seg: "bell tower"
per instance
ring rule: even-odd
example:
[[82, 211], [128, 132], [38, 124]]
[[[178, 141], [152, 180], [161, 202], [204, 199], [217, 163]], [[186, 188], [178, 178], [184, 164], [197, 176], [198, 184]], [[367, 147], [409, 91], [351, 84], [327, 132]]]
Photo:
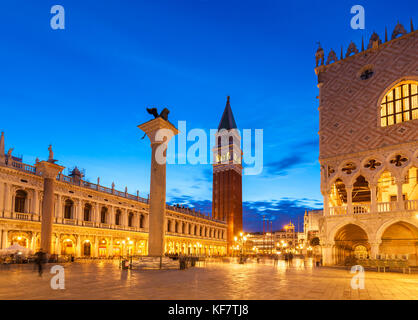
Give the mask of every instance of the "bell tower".
[[242, 165], [241, 137], [237, 128], [230, 104], [230, 98], [228, 95], [226, 104], [215, 138], [215, 146], [213, 149], [213, 187], [212, 212], [213, 218], [227, 222], [227, 232], [228, 252], [231, 252], [231, 247], [234, 243], [234, 237], [239, 235], [242, 230]]

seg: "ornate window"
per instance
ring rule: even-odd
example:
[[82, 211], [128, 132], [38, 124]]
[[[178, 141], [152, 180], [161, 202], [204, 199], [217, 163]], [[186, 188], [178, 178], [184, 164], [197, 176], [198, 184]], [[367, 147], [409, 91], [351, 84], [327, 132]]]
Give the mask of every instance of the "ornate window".
[[68, 199], [65, 201], [64, 208], [64, 218], [67, 219], [72, 219], [73, 203], [74, 202]]
[[16, 193], [15, 200], [15, 212], [21, 213], [25, 213], [25, 206], [27, 197], [27, 193], [26, 192], [22, 190], [18, 190]]
[[107, 209], [106, 207], [102, 207], [101, 212], [101, 223], [107, 223]]
[[398, 84], [387, 92], [381, 103], [381, 126], [383, 127], [411, 120], [418, 119], [418, 82], [414, 81], [405, 81]]
[[115, 225], [120, 225], [121, 223], [121, 211], [119, 210], [116, 211], [115, 220]]
[[84, 221], [90, 221], [91, 206], [90, 204], [86, 204], [84, 208]]
[[[134, 215], [131, 211], [128, 215], [128, 226], [131, 227], [133, 226], [133, 223]], [[140, 220], [140, 226], [142, 229], [142, 223]]]

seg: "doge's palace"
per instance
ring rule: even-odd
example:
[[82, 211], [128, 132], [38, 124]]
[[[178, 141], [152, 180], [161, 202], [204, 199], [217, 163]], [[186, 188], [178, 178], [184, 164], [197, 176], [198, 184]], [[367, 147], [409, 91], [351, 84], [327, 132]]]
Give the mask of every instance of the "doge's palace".
[[[67, 176], [61, 171], [54, 180], [54, 204], [52, 222], [51, 253], [62, 255], [101, 257], [112, 257], [124, 255], [147, 255], [149, 228], [149, 199], [140, 197], [138, 193], [132, 194], [125, 188], [124, 192], [116, 190], [113, 183], [111, 188], [100, 185], [100, 179], [95, 184], [84, 180], [82, 172], [76, 166]], [[5, 136], [2, 132], [0, 142], [0, 248], [6, 248], [13, 244], [18, 244], [35, 251], [41, 248], [40, 238], [42, 215], [42, 203], [44, 192], [44, 178], [39, 171], [39, 162], [33, 165], [23, 163], [22, 159], [13, 155], [13, 148], [5, 153]], [[165, 234], [165, 252], [172, 254], [221, 255], [226, 254], [226, 223], [212, 218], [197, 211], [183, 207], [166, 205]]]
[[389, 258], [400, 257], [409, 260], [410, 265], [418, 265], [418, 42], [418, 34], [411, 21], [409, 33], [403, 25], [398, 23], [391, 34], [386, 31], [383, 40], [377, 33], [373, 33], [368, 42], [362, 44], [359, 50], [352, 41], [344, 54], [342, 48], [340, 58], [332, 49], [326, 57], [320, 45], [317, 51], [315, 72], [318, 78], [319, 97], [319, 132], [321, 175], [321, 192], [324, 198], [324, 214], [320, 221], [319, 229], [324, 265], [341, 264], [350, 256], [373, 258], [385, 256]]

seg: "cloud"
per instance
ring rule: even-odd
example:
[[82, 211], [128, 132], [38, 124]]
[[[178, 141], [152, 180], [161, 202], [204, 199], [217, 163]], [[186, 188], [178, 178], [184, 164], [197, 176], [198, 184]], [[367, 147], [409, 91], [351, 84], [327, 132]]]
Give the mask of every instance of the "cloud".
[[318, 143], [317, 139], [310, 139], [305, 141], [300, 142], [292, 146], [293, 152], [279, 160], [268, 163], [265, 167], [267, 175], [284, 176], [288, 174], [288, 169], [296, 168], [303, 164], [312, 163], [313, 159], [312, 151], [318, 150]]
[[[263, 216], [268, 219], [273, 221], [273, 230], [278, 230], [291, 221], [298, 228], [298, 218], [300, 230], [303, 228], [303, 218], [305, 210], [322, 209], [322, 202], [315, 199], [304, 198], [296, 199], [284, 197], [278, 200], [248, 201], [243, 203], [243, 217], [244, 231], [251, 232], [262, 231], [263, 227]], [[199, 210], [208, 215], [212, 212], [212, 202], [209, 200], [195, 200], [190, 196], [180, 196], [178, 197], [171, 197], [171, 201], [168, 203], [173, 205], [178, 204]]]
[[301, 164], [305, 163], [305, 159], [299, 154], [296, 153], [289, 156], [287, 156], [278, 161], [267, 163], [266, 168], [267, 174], [271, 175], [282, 176], [287, 175], [287, 170], [296, 167]]

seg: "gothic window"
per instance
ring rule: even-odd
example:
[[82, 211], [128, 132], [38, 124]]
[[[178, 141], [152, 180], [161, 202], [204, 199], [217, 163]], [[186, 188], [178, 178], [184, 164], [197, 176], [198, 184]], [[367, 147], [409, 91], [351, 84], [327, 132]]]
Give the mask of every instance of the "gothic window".
[[91, 207], [91, 205], [90, 204], [86, 204], [84, 208], [84, 221], [90, 221]]
[[102, 207], [101, 212], [101, 223], [106, 223], [107, 221], [107, 209], [106, 207]]
[[372, 159], [368, 161], [364, 166], [366, 168], [371, 169], [369, 170], [374, 170], [378, 167], [381, 166], [381, 163], [378, 161], [374, 159]]
[[387, 92], [381, 103], [381, 126], [383, 127], [411, 120], [415, 120], [418, 119], [418, 82], [414, 81], [405, 81], [398, 84]]
[[115, 220], [115, 225], [120, 225], [121, 223], [121, 211], [119, 210], [116, 211]]
[[342, 171], [346, 173], [346, 174], [350, 174], [354, 171], [356, 170], [356, 165], [354, 163], [350, 162], [346, 164], [342, 169]]
[[18, 190], [16, 193], [15, 200], [15, 212], [22, 213], [26, 212], [25, 211], [25, 205], [27, 197], [27, 193], [26, 192], [22, 190]]
[[394, 158], [390, 160], [390, 163], [398, 167], [402, 166], [402, 165], [408, 161], [408, 159], [407, 158], [402, 156], [402, 155], [399, 154], [394, 157]]
[[65, 201], [64, 208], [64, 218], [67, 219], [72, 219], [72, 213], [73, 205], [73, 201], [72, 201], [68, 199]]

